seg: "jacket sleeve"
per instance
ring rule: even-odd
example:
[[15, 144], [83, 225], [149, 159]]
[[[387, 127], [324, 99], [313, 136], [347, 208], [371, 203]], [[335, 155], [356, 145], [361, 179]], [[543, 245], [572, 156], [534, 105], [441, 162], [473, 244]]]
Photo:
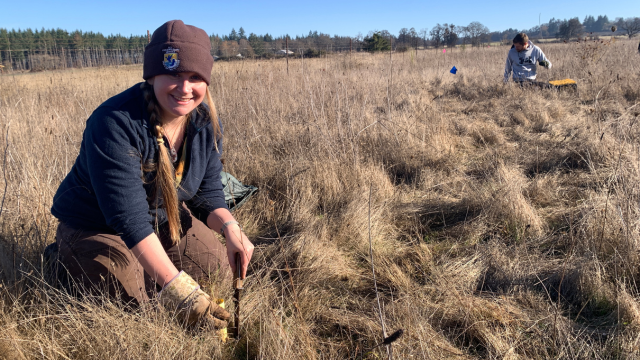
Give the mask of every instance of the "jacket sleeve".
[[108, 225], [120, 235], [127, 247], [131, 248], [153, 232], [146, 193], [144, 189], [141, 177], [141, 155], [139, 150], [140, 140], [138, 135], [131, 125], [130, 120], [126, 114], [106, 108], [98, 108], [91, 116], [87, 122], [83, 140], [85, 144], [87, 153], [89, 178], [98, 203]]
[[549, 65], [548, 65], [547, 69], [551, 69], [552, 65], [552, 64], [545, 55], [541, 49], [539, 49], [539, 53], [537, 61], [538, 63], [543, 61], [547, 61]]
[[185, 202], [195, 217], [206, 224], [206, 220], [210, 213], [215, 210], [221, 208], [228, 208], [225, 201], [225, 197], [222, 184], [221, 175], [223, 168], [221, 161], [222, 149], [222, 138], [217, 139], [217, 149], [212, 146], [210, 157], [209, 157], [206, 171], [200, 186], [195, 195], [189, 200]]
[[507, 55], [506, 63], [505, 67], [504, 76], [504, 82], [507, 83], [511, 74], [512, 70], [512, 66], [509, 55]]

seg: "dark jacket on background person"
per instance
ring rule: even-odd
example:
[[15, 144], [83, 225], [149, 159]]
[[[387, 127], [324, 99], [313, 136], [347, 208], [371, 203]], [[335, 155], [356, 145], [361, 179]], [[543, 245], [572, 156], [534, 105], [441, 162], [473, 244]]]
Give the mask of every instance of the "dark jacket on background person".
[[[148, 121], [149, 117], [140, 84], [132, 87], [106, 101], [97, 108], [87, 120], [79, 154], [71, 170], [58, 188], [53, 201], [52, 214], [68, 226], [79, 229], [100, 231], [119, 235], [130, 249], [153, 232], [156, 227], [166, 222], [166, 215], [155, 195], [155, 170], [149, 172], [146, 166], [157, 163], [158, 143]], [[217, 208], [227, 208], [221, 180], [222, 165], [220, 159], [222, 151], [222, 139], [215, 139], [207, 107], [204, 103], [192, 113], [185, 135], [185, 148], [187, 159], [183, 176], [178, 192], [178, 200], [185, 203], [194, 216], [205, 223], [208, 215]]]

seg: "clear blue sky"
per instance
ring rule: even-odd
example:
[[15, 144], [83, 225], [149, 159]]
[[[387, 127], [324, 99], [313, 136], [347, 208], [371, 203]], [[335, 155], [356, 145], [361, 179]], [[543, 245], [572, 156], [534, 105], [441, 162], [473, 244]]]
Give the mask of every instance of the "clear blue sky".
[[69, 31], [76, 30], [100, 32], [104, 34], [140, 35], [153, 30], [167, 20], [177, 19], [202, 28], [209, 33], [228, 34], [233, 27], [237, 30], [241, 25], [249, 33], [280, 35], [288, 34], [292, 36], [306, 34], [312, 29], [333, 35], [355, 36], [360, 32], [365, 35], [372, 30], [388, 30], [395, 35], [403, 27], [420, 29], [433, 27], [437, 23], [453, 23], [457, 25], [466, 25], [472, 21], [480, 21], [492, 31], [510, 28], [526, 29], [537, 25], [540, 12], [543, 24], [552, 17], [564, 19], [578, 16], [582, 22], [586, 15], [607, 15], [612, 20], [617, 17], [640, 16], [640, 0], [622, 0], [608, 1], [584, 0], [579, 2], [563, 0], [551, 1], [472, 1], [468, 0], [450, 1], [380, 1], [376, 0], [340, 1], [333, 0], [313, 1], [177, 1], [158, 0], [154, 1], [114, 0], [107, 2], [87, 0], [54, 1], [32, 0], [25, 3], [13, 0], [6, 0], [0, 7], [0, 28], [19, 29], [61, 28]]

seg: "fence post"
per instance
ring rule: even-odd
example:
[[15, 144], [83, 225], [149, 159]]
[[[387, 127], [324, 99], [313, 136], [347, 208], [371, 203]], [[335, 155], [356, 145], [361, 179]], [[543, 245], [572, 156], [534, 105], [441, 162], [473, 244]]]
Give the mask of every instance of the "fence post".
[[8, 47], [9, 57], [9, 68], [12, 72], [13, 71], [13, 67], [12, 56], [10, 46], [10, 42], [7, 36]]
[[[392, 64], [393, 66], [392, 59], [392, 35], [389, 36], [390, 42], [390, 82], [388, 99], [390, 98], [392, 83]], [[391, 112], [390, 108], [389, 107], [389, 116]]]

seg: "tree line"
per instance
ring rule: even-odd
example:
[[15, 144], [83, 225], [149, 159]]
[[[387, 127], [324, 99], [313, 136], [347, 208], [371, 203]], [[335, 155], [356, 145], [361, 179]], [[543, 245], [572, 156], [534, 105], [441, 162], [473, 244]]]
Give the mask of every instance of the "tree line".
[[275, 37], [267, 33], [263, 35], [248, 33], [241, 26], [238, 31], [232, 29], [230, 33], [225, 35], [211, 35], [212, 46], [214, 53], [222, 57], [233, 57], [239, 54], [243, 57], [266, 56], [273, 55], [275, 51], [285, 49], [295, 50], [294, 55], [312, 56], [333, 51], [385, 51], [393, 48], [397, 51], [405, 51], [411, 48], [419, 48], [467, 45], [475, 47], [490, 42], [499, 42], [510, 44], [517, 33], [523, 32], [528, 33], [531, 38], [555, 38], [565, 40], [595, 33], [610, 32], [611, 26], [617, 25], [616, 34], [623, 34], [632, 37], [640, 32], [640, 17], [618, 18], [611, 22], [606, 15], [593, 16], [588, 14], [582, 22], [578, 18], [566, 19], [551, 18], [548, 22], [528, 29], [515, 29], [511, 28], [501, 31], [491, 31], [482, 23], [475, 21], [463, 27], [447, 23], [434, 25], [431, 29], [425, 28], [418, 31], [414, 28], [402, 28], [396, 36], [387, 30], [371, 31], [365, 36], [361, 34], [352, 37], [324, 34], [317, 31], [311, 31], [306, 35], [297, 35], [293, 37], [286, 35]]
[[[482, 23], [475, 21], [463, 26], [448, 23], [438, 24], [429, 29], [401, 28], [396, 36], [387, 30], [371, 31], [364, 37], [361, 33], [354, 37], [327, 34], [310, 30], [308, 34], [295, 36], [247, 33], [242, 26], [236, 31], [234, 27], [229, 34], [210, 34], [213, 55], [224, 58], [241, 57], [271, 57], [285, 49], [289, 49], [291, 55], [308, 56], [318, 56], [328, 52], [345, 51], [384, 51], [392, 48], [398, 51], [403, 51], [412, 48], [467, 46], [480, 46], [489, 42], [500, 42], [508, 44], [518, 32], [527, 32], [531, 38], [548, 38], [569, 39], [608, 31], [615, 25], [615, 33], [633, 37], [640, 32], [640, 17], [618, 18], [611, 22], [606, 15], [593, 16], [588, 14], [581, 22], [579, 18], [565, 19], [552, 18], [547, 22], [528, 29], [508, 29], [501, 31], [491, 31]], [[82, 63], [92, 64], [109, 56], [115, 61], [137, 63], [148, 40], [147, 35], [136, 35], [124, 36], [120, 34], [106, 36], [100, 33], [54, 29], [33, 30], [29, 28], [22, 30], [0, 28], [0, 63], [12, 68], [18, 62], [25, 69], [33, 65], [25, 60], [30, 56], [43, 56], [66, 57], [69, 53], [71, 60], [64, 60], [66, 66], [74, 66], [73, 54], [81, 54]]]
[[326, 52], [345, 51], [349, 50], [358, 51], [362, 50], [362, 36], [351, 37], [336, 35], [332, 36], [318, 31], [311, 31], [306, 35], [301, 35], [291, 36], [287, 34], [281, 36], [275, 37], [267, 33], [263, 35], [261, 34], [249, 33], [248, 36], [241, 26], [237, 32], [234, 27], [228, 35], [222, 35], [214, 34], [210, 36], [212, 45], [212, 50], [215, 55], [225, 58], [237, 56], [239, 54], [243, 57], [267, 57], [274, 56], [280, 50], [287, 50], [291, 51], [292, 55], [309, 56], [317, 56]]
[[437, 47], [463, 45], [478, 46], [491, 42], [500, 42], [506, 44], [510, 44], [515, 35], [521, 32], [527, 33], [530, 38], [554, 38], [564, 40], [581, 37], [585, 35], [596, 36], [605, 32], [611, 33], [611, 27], [615, 25], [614, 35], [624, 34], [630, 38], [640, 33], [640, 17], [618, 18], [611, 22], [606, 15], [599, 15], [597, 18], [591, 15], [587, 15], [582, 23], [579, 18], [565, 19], [558, 19], [552, 18], [546, 23], [527, 29], [515, 29], [511, 28], [501, 31], [491, 31], [482, 23], [475, 21], [465, 26], [459, 26], [447, 23], [437, 24], [430, 29], [424, 28], [418, 31], [414, 28], [402, 28], [399, 32], [397, 38], [385, 30], [372, 32], [364, 40], [365, 48], [372, 51], [383, 49], [387, 50], [395, 44], [395, 49], [402, 50], [419, 47]]
[[72, 50], [93, 48], [126, 50], [143, 48], [147, 42], [147, 35], [125, 37], [119, 34], [105, 36], [100, 33], [76, 31], [70, 32], [59, 28], [55, 29], [49, 29], [33, 30], [29, 28], [24, 30], [8, 30], [0, 27], [0, 50], [13, 50], [42, 51], [51, 49], [55, 49], [59, 51], [63, 48]]

